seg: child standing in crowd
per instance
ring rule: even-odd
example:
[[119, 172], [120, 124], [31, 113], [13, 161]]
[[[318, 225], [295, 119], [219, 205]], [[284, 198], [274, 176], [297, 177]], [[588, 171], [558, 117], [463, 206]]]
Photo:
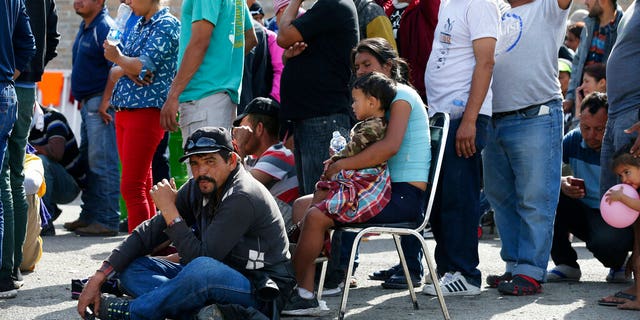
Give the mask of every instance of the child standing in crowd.
[[[318, 183], [312, 206], [308, 209], [304, 218], [299, 241], [293, 257], [294, 266], [299, 288], [285, 307], [283, 314], [296, 315], [299, 310], [305, 309], [314, 296], [315, 259], [321, 252], [325, 232], [337, 223], [364, 222], [378, 214], [391, 199], [391, 181], [384, 162], [374, 167], [352, 170], [342, 170], [331, 177], [325, 177]], [[372, 144], [384, 138], [387, 124], [384, 116], [396, 94], [396, 86], [393, 80], [380, 73], [374, 72], [358, 78], [352, 87], [353, 111], [359, 121], [351, 130], [351, 140], [345, 148], [325, 162], [325, 168], [334, 162], [357, 154]]]
[[[640, 302], [637, 298], [640, 294], [640, 283], [638, 278], [640, 274], [640, 218], [633, 223], [634, 235], [634, 243], [632, 255], [629, 259], [626, 268], [627, 272], [634, 271], [634, 286], [625, 290], [629, 297], [635, 296], [635, 299], [630, 299], [618, 298], [611, 303], [618, 304], [618, 308], [625, 309], [640, 310]], [[637, 158], [630, 154], [630, 149], [633, 144], [627, 144], [614, 154], [612, 164], [613, 171], [617, 174], [622, 183], [630, 185], [637, 190], [640, 186], [640, 158]], [[606, 200], [609, 204], [615, 201], [620, 201], [630, 208], [636, 211], [640, 211], [640, 200], [631, 198], [623, 193], [621, 188], [609, 191], [605, 194]]]

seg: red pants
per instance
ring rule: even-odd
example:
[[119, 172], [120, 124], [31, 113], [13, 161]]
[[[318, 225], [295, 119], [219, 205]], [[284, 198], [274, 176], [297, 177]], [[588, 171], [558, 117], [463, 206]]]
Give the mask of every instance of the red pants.
[[160, 109], [154, 108], [143, 108], [132, 110], [120, 111], [116, 113], [115, 123], [116, 131], [116, 140], [122, 168], [120, 190], [126, 204], [128, 215], [128, 228], [129, 234], [141, 223], [155, 215], [155, 206], [149, 192], [153, 184], [151, 166], [154, 153], [165, 132], [160, 125]]

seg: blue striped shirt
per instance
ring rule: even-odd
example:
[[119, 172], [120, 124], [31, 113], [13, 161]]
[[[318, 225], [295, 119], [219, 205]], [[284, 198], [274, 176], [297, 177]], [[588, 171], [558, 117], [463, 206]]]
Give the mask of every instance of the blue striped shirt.
[[587, 146], [583, 139], [579, 128], [576, 128], [565, 135], [563, 139], [563, 162], [570, 165], [574, 173], [574, 177], [584, 179], [586, 190], [586, 196], [580, 200], [586, 205], [591, 208], [599, 208], [600, 202], [600, 196], [599, 192], [600, 182], [600, 152], [592, 149]]
[[150, 107], [161, 108], [165, 101], [172, 81], [176, 73], [180, 22], [170, 13], [168, 8], [162, 8], [148, 20], [141, 17], [130, 34], [129, 34], [122, 53], [129, 57], [137, 57], [143, 65], [139, 78], [143, 78], [147, 71], [152, 72], [154, 76], [151, 84], [147, 86], [139, 86], [127, 77], [120, 78], [114, 89], [114, 93], [111, 99], [111, 105], [122, 108], [145, 108]]

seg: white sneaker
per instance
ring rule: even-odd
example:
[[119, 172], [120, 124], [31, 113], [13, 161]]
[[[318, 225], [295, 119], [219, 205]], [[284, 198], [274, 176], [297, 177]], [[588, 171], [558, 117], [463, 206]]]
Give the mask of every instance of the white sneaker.
[[[478, 295], [481, 293], [481, 289], [477, 286], [469, 284], [464, 276], [459, 272], [452, 273], [448, 272], [440, 279], [439, 283], [443, 296], [466, 295]], [[436, 296], [435, 286], [432, 284], [423, 287], [423, 294], [429, 295]]]

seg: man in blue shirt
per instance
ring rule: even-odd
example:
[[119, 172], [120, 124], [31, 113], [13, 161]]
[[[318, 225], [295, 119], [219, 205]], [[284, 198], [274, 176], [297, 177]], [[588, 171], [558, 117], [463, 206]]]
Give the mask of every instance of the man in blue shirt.
[[[632, 249], [633, 233], [631, 227], [620, 229], [609, 226], [602, 218], [599, 210], [600, 198], [600, 154], [607, 118], [608, 101], [605, 93], [593, 93], [585, 98], [582, 104], [582, 111], [580, 117], [580, 126], [567, 134], [563, 140], [563, 162], [569, 164], [573, 172], [573, 176], [563, 176], [561, 182], [561, 191], [556, 213], [551, 256], [556, 266], [547, 273], [547, 282], [578, 281], [582, 275], [577, 260], [577, 255], [569, 240], [569, 233], [585, 241], [587, 248], [605, 266], [610, 268], [609, 274], [606, 278], [606, 282], [627, 282], [623, 268], [628, 252]], [[576, 182], [577, 178], [582, 179], [585, 183]]]
[[[103, 0], [74, 0], [74, 8], [77, 14], [83, 18], [73, 46], [72, 81], [71, 87], [74, 98], [80, 103], [82, 120], [81, 133], [81, 161], [87, 161], [89, 171], [87, 175], [87, 187], [82, 194], [82, 210], [78, 219], [63, 226], [68, 230], [73, 231], [82, 236], [114, 236], [118, 234], [119, 218], [119, 181], [118, 160], [114, 122], [104, 123], [98, 111], [107, 80], [111, 63], [104, 58], [103, 43], [110, 29], [114, 22], [109, 16]], [[110, 110], [112, 118], [114, 110]]]
[[[35, 43], [23, 1], [17, 0], [8, 0], [0, 2], [0, 24], [0, 165], [4, 157], [8, 139], [17, 116], [17, 98], [14, 86], [14, 81], [26, 67], [35, 53]], [[11, 270], [1, 270], [0, 275], [0, 299], [14, 298], [17, 294], [16, 287], [11, 277]], [[4, 213], [0, 201], [0, 243], [2, 243], [4, 231]], [[2, 262], [2, 246], [0, 246], [0, 265]], [[10, 226], [13, 226], [12, 220]]]

